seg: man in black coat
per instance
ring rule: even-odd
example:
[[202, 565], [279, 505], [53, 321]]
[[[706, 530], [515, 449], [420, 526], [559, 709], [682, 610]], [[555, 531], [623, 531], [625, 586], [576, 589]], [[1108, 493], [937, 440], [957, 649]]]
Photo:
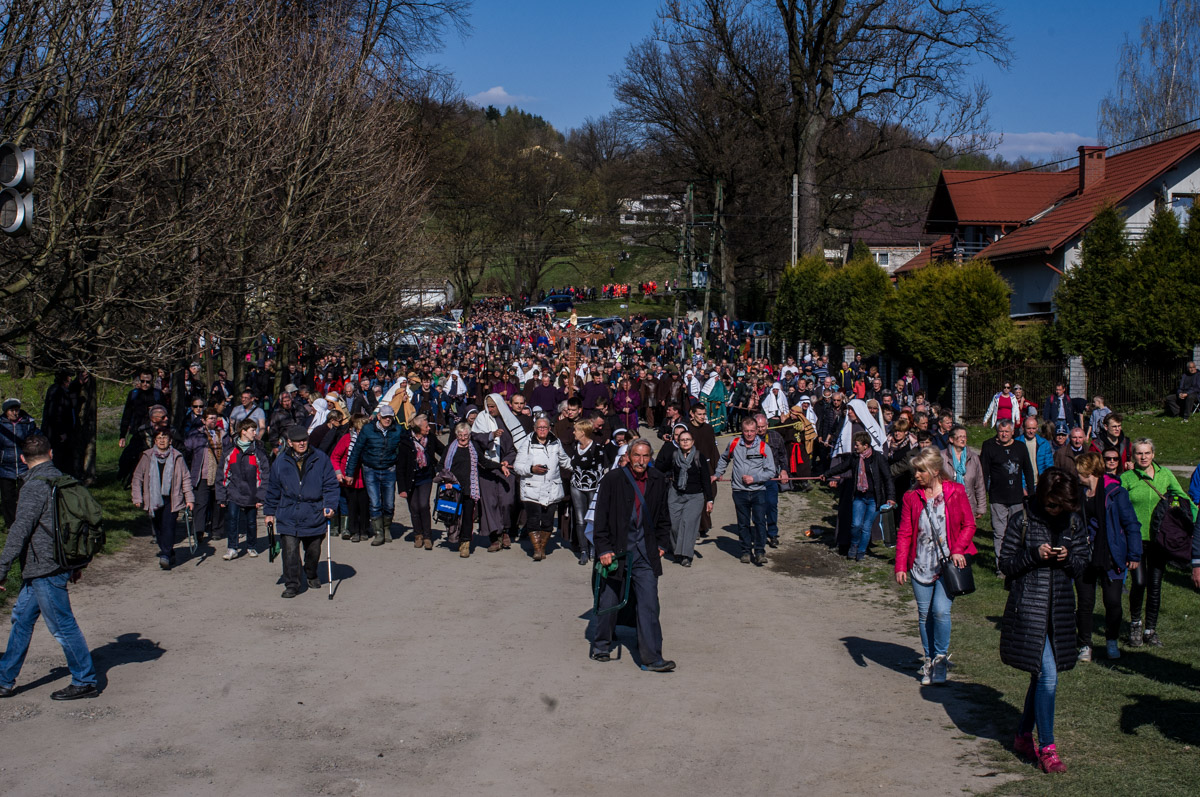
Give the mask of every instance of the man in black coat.
[[54, 380], [45, 397], [42, 421], [42, 432], [52, 443], [54, 466], [64, 473], [74, 473], [74, 453], [76, 441], [76, 413], [75, 402], [69, 388], [72, 377], [71, 372], [63, 371], [57, 373]]
[[[662, 574], [661, 558], [669, 545], [671, 528], [667, 502], [668, 488], [667, 477], [660, 472], [649, 468], [653, 449], [648, 441], [640, 438], [628, 446], [629, 466], [612, 469], [600, 482], [595, 511], [594, 542], [599, 564], [608, 568], [620, 552], [628, 555], [622, 566], [631, 568], [631, 591], [636, 601], [638, 646], [642, 669], [655, 672], [671, 672], [676, 663], [662, 658], [662, 634], [659, 619], [658, 579]], [[595, 618], [590, 655], [591, 660], [609, 662], [617, 618], [615, 610]], [[601, 610], [617, 606], [625, 572], [619, 567], [602, 582], [599, 605]]]

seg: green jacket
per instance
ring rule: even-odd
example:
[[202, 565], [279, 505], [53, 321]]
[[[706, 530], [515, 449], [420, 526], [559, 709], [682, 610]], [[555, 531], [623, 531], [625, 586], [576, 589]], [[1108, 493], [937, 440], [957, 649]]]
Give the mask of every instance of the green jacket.
[[[1161, 499], [1159, 493], [1165, 496], [1172, 492], [1186, 498], [1187, 494], [1171, 470], [1161, 465], [1155, 465], [1153, 479], [1147, 479], [1143, 470], [1137, 467], [1121, 474], [1121, 485], [1128, 491], [1131, 502], [1141, 527], [1141, 533], [1144, 541], [1150, 540], [1151, 532], [1151, 520], [1154, 510]], [[1192, 511], [1195, 520], [1196, 508], [1193, 504]]]

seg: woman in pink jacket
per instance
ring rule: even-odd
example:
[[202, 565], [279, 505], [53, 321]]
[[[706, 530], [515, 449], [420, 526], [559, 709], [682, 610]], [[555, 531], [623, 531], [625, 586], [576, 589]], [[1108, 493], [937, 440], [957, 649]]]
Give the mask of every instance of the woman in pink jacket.
[[976, 529], [974, 516], [964, 487], [952, 480], [937, 449], [931, 447], [920, 451], [912, 460], [916, 486], [903, 495], [900, 526], [897, 536], [895, 573], [897, 583], [903, 584], [910, 579], [917, 604], [919, 630], [924, 651], [921, 684], [945, 683], [951, 627], [950, 613], [952, 601], [939, 578], [944, 558], [960, 568], [966, 566], [966, 555], [977, 553], [972, 541]]

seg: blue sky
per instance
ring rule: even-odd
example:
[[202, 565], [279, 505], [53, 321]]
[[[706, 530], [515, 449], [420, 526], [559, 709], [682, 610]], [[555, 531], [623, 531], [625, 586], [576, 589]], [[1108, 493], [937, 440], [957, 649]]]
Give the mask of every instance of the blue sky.
[[[556, 0], [474, 0], [470, 21], [474, 29], [463, 41], [451, 35], [443, 52], [432, 58], [455, 76], [463, 93], [483, 104], [516, 105], [544, 117], [562, 131], [578, 125], [588, 116], [601, 116], [614, 106], [609, 77], [620, 70], [630, 46], [651, 33], [658, 5], [654, 0], [611, 0], [602, 4]], [[1127, 32], [1135, 36], [1142, 18], [1156, 12], [1158, 4], [1152, 0], [1072, 2], [1053, 0], [1004, 0], [1001, 12], [1012, 41], [1013, 61], [1008, 70], [980, 66], [978, 73], [993, 92], [989, 110], [992, 128], [1005, 136], [999, 151], [1006, 156], [1048, 160], [1057, 150], [1072, 153], [1079, 144], [1095, 142], [1098, 101], [1113, 87], [1117, 54]]]

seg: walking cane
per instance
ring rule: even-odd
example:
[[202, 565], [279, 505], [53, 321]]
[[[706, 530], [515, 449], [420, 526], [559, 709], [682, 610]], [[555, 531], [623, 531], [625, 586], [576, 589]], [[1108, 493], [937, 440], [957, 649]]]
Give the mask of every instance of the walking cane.
[[183, 515], [187, 537], [188, 537], [190, 554], [194, 555], [198, 548], [198, 540], [195, 531], [192, 510], [185, 507], [183, 511]]
[[328, 591], [328, 600], [333, 600], [333, 595], [332, 562], [331, 557], [331, 523], [327, 518], [326, 542], [327, 558]]

